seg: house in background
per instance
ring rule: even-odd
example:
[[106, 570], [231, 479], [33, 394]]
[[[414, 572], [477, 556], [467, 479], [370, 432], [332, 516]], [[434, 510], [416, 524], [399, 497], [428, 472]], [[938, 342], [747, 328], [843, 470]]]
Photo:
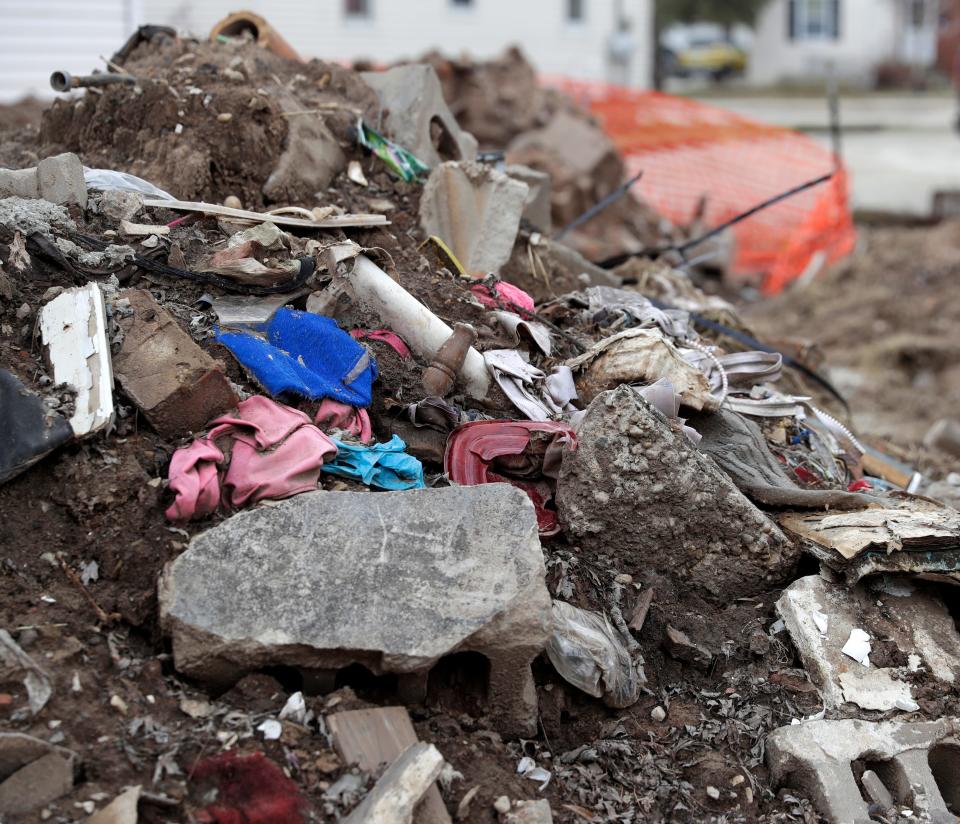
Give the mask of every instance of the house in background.
[[800, 83], [824, 79], [832, 70], [840, 81], [867, 86], [872, 85], [879, 67], [893, 63], [924, 69], [935, 65], [941, 0], [770, 0], [758, 16], [748, 76], [753, 84]]
[[98, 55], [110, 56], [139, 23], [166, 25], [205, 38], [215, 22], [241, 7], [264, 16], [302, 56], [343, 62], [363, 58], [382, 63], [419, 56], [433, 49], [455, 57], [467, 53], [476, 58], [492, 58], [516, 43], [541, 73], [645, 87], [652, 83], [653, 0], [33, 0], [29, 3], [0, 0], [0, 102], [10, 102], [29, 94], [50, 97], [48, 77], [55, 68], [82, 75], [103, 64]]

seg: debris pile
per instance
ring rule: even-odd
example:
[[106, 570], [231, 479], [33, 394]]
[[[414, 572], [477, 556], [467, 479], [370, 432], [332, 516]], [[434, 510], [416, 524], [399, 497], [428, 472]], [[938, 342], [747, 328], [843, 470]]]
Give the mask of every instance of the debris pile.
[[[45, 111], [35, 167], [0, 171], [0, 503], [3, 514], [0, 643], [0, 816], [61, 821], [333, 822], [804, 821], [957, 815], [960, 638], [948, 594], [960, 579], [960, 514], [915, 492], [927, 481], [909, 466], [865, 445], [848, 426], [832, 385], [788, 343], [762, 344], [729, 303], [708, 295], [651, 249], [676, 234], [624, 189], [625, 168], [613, 145], [571, 101], [539, 88], [519, 53], [480, 66], [439, 59], [366, 73], [299, 58], [263, 19], [240, 12], [219, 24], [208, 43], [145, 26], [111, 60], [111, 71], [55, 83], [84, 90]], [[617, 203], [561, 238], [549, 236], [620, 190]], [[589, 259], [648, 250], [612, 271]]]

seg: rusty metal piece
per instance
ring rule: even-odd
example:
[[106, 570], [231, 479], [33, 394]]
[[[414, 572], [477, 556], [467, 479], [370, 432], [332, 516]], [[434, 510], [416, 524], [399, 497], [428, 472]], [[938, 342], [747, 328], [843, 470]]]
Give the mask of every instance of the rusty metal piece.
[[54, 71], [49, 78], [52, 89], [58, 92], [68, 92], [77, 88], [96, 87], [121, 83], [134, 85], [138, 79], [132, 75], [120, 73], [104, 73], [82, 76], [74, 76], [65, 71]]
[[422, 385], [428, 396], [443, 397], [452, 390], [458, 373], [462, 367], [468, 351], [477, 338], [477, 332], [470, 324], [456, 323], [450, 337], [442, 344], [430, 366], [423, 372]]
[[248, 31], [260, 47], [265, 48], [282, 58], [298, 62], [305, 62], [299, 54], [264, 18], [250, 11], [242, 11], [232, 13], [214, 25], [211, 31], [210, 40], [215, 43], [219, 36], [232, 37], [237, 37]]

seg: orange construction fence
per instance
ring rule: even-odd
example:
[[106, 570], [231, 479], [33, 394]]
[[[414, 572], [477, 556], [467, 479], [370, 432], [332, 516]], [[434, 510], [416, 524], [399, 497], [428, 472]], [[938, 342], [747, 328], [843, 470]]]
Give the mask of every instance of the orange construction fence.
[[[630, 174], [644, 170], [637, 192], [669, 220], [682, 225], [692, 222], [703, 197], [707, 199], [703, 218], [708, 228], [715, 226], [780, 193], [830, 172], [835, 165], [832, 153], [807, 136], [782, 127], [761, 123], [715, 106], [675, 96], [565, 78], [548, 78], [544, 82], [573, 96], [597, 117], [624, 157]], [[848, 200], [846, 173], [841, 167], [830, 181], [800, 193], [745, 219], [734, 227], [735, 251], [733, 275], [762, 275], [763, 292], [774, 294], [810, 267], [834, 262], [854, 250], [856, 235]]]

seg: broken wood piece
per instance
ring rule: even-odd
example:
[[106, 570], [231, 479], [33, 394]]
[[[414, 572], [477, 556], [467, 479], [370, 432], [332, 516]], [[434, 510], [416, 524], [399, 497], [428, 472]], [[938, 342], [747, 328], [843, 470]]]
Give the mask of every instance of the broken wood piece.
[[53, 375], [54, 384], [70, 384], [76, 391], [75, 410], [69, 421], [75, 436], [80, 437], [103, 429], [112, 423], [114, 410], [112, 398], [113, 377], [104, 301], [98, 285], [91, 282], [85, 286], [68, 289], [45, 305], [39, 314], [39, 331]]
[[348, 824], [411, 824], [417, 802], [434, 784], [444, 765], [444, 758], [433, 744], [418, 743], [410, 746], [393, 762], [360, 805], [344, 820]]
[[212, 203], [154, 199], [144, 199], [144, 206], [156, 208], [165, 208], [177, 211], [195, 212], [258, 222], [272, 222], [276, 225], [315, 229], [334, 228], [363, 227], [386, 225], [390, 222], [385, 216], [377, 214], [347, 214], [327, 217], [321, 220], [311, 220], [272, 215], [265, 213], [227, 207]]
[[138, 803], [140, 799], [142, 790], [141, 785], [135, 785], [127, 789], [115, 798], [111, 803], [88, 818], [86, 824], [137, 824], [138, 818]]
[[630, 629], [638, 633], [641, 631], [653, 599], [654, 591], [652, 588], [648, 588], [642, 593], [628, 625]]
[[139, 224], [126, 220], [121, 220], [121, 230], [126, 236], [143, 237], [154, 235], [169, 235], [171, 227], [164, 225]]
[[[401, 706], [340, 712], [327, 718], [335, 748], [345, 764], [355, 763], [363, 770], [369, 772], [379, 769], [382, 764], [391, 763], [412, 745], [419, 742], [406, 708]], [[432, 785], [426, 792], [417, 810], [417, 824], [449, 824], [450, 818], [437, 787]]]

